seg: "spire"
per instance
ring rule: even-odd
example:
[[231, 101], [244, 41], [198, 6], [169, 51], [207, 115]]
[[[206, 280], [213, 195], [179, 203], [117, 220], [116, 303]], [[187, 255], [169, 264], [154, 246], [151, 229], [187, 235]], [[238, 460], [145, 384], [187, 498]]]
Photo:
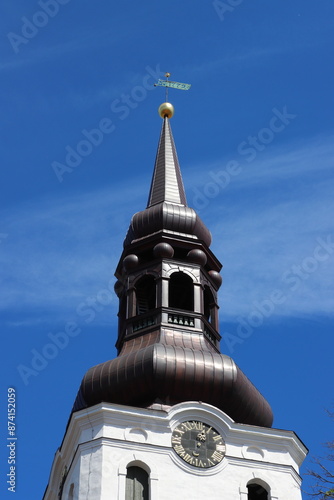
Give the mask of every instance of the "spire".
[[211, 243], [211, 234], [194, 210], [188, 207], [179, 164], [169, 120], [174, 115], [174, 108], [172, 104], [165, 102], [160, 105], [158, 112], [163, 121], [156, 157], [147, 206], [145, 210], [136, 213], [132, 218], [128, 232], [124, 241], [125, 248], [136, 241], [160, 232], [171, 235], [172, 234], [203, 241], [209, 247]]
[[155, 163], [149, 197], [147, 207], [148, 208], [159, 203], [165, 202], [174, 203], [180, 205], [187, 206], [186, 198], [179, 164], [176, 150], [170, 125], [169, 119], [173, 114], [172, 104], [167, 107], [168, 103], [164, 103], [158, 110], [163, 117], [163, 122]]

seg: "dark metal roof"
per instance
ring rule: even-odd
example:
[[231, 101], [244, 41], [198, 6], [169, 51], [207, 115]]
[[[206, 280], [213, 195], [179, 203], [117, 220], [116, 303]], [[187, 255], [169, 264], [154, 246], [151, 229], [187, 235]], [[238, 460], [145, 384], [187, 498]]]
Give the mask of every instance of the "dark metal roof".
[[127, 246], [142, 238], [156, 233], [163, 230], [165, 233], [190, 237], [204, 242], [209, 247], [211, 243], [211, 233], [200, 218], [192, 208], [186, 206], [173, 204], [169, 202], [162, 202], [135, 214], [132, 218], [128, 232], [123, 245]]
[[166, 201], [172, 203], [187, 205], [185, 193], [176, 150], [170, 126], [169, 118], [165, 117], [163, 123], [156, 157], [154, 171], [150, 191], [147, 207]]
[[160, 342], [151, 344], [110, 361], [103, 363], [92, 368], [86, 373], [77, 396], [73, 409], [75, 411], [103, 402], [143, 407], [147, 407], [155, 403], [171, 405], [184, 401], [195, 400], [205, 402], [221, 409], [237, 422], [268, 427], [272, 425], [273, 416], [269, 404], [238, 367], [230, 357], [207, 350], [200, 350], [183, 347], [179, 345], [169, 345]]

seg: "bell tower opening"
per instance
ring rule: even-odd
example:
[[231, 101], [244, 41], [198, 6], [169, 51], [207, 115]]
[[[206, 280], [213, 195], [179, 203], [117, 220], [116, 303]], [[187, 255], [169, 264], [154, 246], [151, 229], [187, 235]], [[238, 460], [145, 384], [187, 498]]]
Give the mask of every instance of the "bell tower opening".
[[177, 272], [172, 274], [170, 279], [169, 286], [169, 308], [181, 309], [189, 311], [194, 311], [194, 288], [192, 279], [186, 274], [182, 272]]
[[206, 285], [204, 288], [204, 316], [205, 318], [210, 324], [215, 325], [215, 300], [212, 292], [208, 286]]
[[151, 275], [146, 275], [138, 280], [135, 287], [136, 291], [136, 315], [141, 315], [146, 313], [156, 307], [156, 286], [154, 277]]

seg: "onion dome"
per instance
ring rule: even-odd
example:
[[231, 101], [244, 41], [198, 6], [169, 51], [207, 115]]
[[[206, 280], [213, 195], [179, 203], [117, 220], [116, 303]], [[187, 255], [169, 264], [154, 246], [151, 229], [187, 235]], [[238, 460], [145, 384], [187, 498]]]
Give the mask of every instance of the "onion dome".
[[222, 410], [237, 422], [258, 426], [271, 427], [273, 419], [271, 408], [265, 399], [238, 367], [230, 357], [203, 349], [193, 349], [178, 345], [169, 345], [161, 342], [152, 344], [91, 368], [86, 374], [83, 380], [74, 405], [73, 411], [89, 407], [101, 402], [105, 402], [142, 407], [149, 407], [156, 403], [170, 406], [185, 401], [199, 400], [212, 405]]

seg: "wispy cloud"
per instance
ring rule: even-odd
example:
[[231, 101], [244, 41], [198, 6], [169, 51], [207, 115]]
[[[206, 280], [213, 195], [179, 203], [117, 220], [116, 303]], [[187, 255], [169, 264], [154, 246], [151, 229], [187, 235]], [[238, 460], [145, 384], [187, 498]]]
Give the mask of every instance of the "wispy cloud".
[[[40, 64], [57, 59], [62, 58], [67, 54], [71, 54], [74, 52], [90, 51], [101, 47], [110, 46], [116, 43], [120, 43], [121, 39], [126, 35], [120, 32], [116, 34], [110, 31], [96, 32], [89, 34], [76, 34], [76, 37], [60, 43], [55, 42], [48, 44], [35, 44], [33, 40], [23, 47], [17, 55], [11, 51], [8, 58], [0, 63], [0, 71], [7, 71], [19, 69], [22, 67]], [[10, 49], [10, 43], [8, 40], [8, 46]]]
[[[283, 150], [273, 146], [251, 163], [241, 162], [241, 172], [207, 204], [201, 215], [214, 234], [213, 248], [224, 263], [223, 275], [225, 279], [221, 293], [222, 317], [229, 317], [252, 312], [254, 301], [265, 300], [276, 288], [287, 294], [287, 300], [274, 311], [277, 315], [332, 314], [333, 304], [332, 272], [334, 265], [334, 253], [323, 251], [323, 260], [312, 264], [315, 250], [319, 244], [318, 239], [334, 238], [332, 215], [334, 211], [333, 191], [334, 187], [333, 170], [332, 137], [322, 138], [318, 137], [304, 145], [295, 145]], [[205, 175], [200, 165], [191, 169], [191, 192], [196, 188], [202, 193], [206, 184], [212, 180], [207, 171], [219, 172], [230, 159], [224, 159], [207, 166]]]
[[[242, 68], [255, 66], [260, 64], [264, 64], [269, 58], [275, 57], [293, 52], [304, 51], [315, 45], [314, 43], [302, 44], [272, 45], [246, 48], [243, 46], [238, 50], [236, 49], [232, 52], [230, 51], [217, 59], [207, 60], [198, 64], [187, 64], [174, 69], [175, 73], [186, 74], [189, 81], [200, 79], [207, 79], [209, 74], [214, 74], [218, 71], [224, 70], [225, 73], [229, 68], [237, 66]], [[316, 43], [321, 43], [317, 41]]]
[[[331, 143], [331, 137], [316, 139], [303, 146], [291, 146], [285, 151], [270, 147], [260, 158], [250, 164], [223, 190], [208, 205], [200, 214], [214, 235], [212, 249], [224, 265], [223, 272], [224, 282], [220, 294], [221, 320], [247, 314], [252, 310], [254, 301], [264, 301], [275, 289], [281, 289], [288, 299], [275, 310], [275, 314], [298, 316], [310, 314], [333, 314], [332, 279], [334, 263], [334, 252], [316, 264], [313, 260], [320, 237], [325, 243], [331, 234], [334, 242], [332, 218], [334, 212]], [[139, 178], [131, 185], [113, 185], [100, 190], [72, 196], [38, 200], [1, 213], [2, 231], [9, 235], [0, 246], [1, 279], [0, 306], [7, 316], [21, 311], [14, 321], [40, 321], [44, 318], [64, 316], [74, 313], [79, 303], [105, 287], [112, 277], [122, 249], [122, 242], [133, 213], [144, 208], [143, 195], [148, 189]], [[200, 166], [189, 166], [183, 170], [188, 194], [188, 203], [192, 206], [191, 193], [194, 185], [202, 187], [206, 181]], [[304, 277], [292, 279], [296, 274], [294, 266], [305, 267]], [[205, 168], [214, 170], [226, 160], [218, 160]], [[322, 250], [321, 256], [326, 257], [326, 250]]]
[[27, 315], [27, 321], [31, 321], [30, 317], [36, 315], [36, 321], [55, 315], [64, 316], [74, 312], [79, 303], [105, 287], [113, 277], [114, 270], [121, 252], [123, 239], [132, 214], [127, 205], [129, 198], [138, 207], [141, 201], [137, 188], [120, 187], [117, 185], [91, 193], [86, 193], [72, 197], [62, 197], [50, 199], [42, 199], [1, 214], [2, 224], [8, 234], [6, 241], [0, 246], [1, 287], [0, 296], [1, 310], [7, 314], [11, 311], [21, 314], [19, 321], [23, 321], [22, 316]]

